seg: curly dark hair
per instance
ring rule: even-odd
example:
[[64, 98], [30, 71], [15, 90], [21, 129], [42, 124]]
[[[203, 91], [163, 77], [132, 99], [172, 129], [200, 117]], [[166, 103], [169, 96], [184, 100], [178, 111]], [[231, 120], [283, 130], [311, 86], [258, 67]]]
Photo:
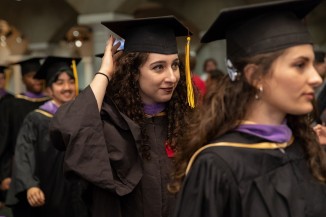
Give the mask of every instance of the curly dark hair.
[[[240, 73], [236, 81], [232, 82], [227, 75], [215, 82], [205, 95], [202, 107], [193, 114], [191, 118], [187, 121], [188, 129], [179, 145], [180, 151], [176, 156], [176, 170], [173, 176], [173, 182], [169, 185], [169, 190], [174, 193], [180, 190], [181, 183], [185, 175], [185, 170], [190, 159], [196, 150], [205, 145], [214, 138], [221, 136], [237, 127], [244, 118], [249, 108], [249, 105], [255, 100], [255, 96], [259, 91], [248, 82], [244, 75]], [[326, 182], [326, 158], [317, 140], [317, 137], [311, 126], [312, 120], [309, 113], [305, 115], [287, 115], [287, 124], [291, 129], [295, 138], [304, 141], [305, 149], [310, 168], [315, 178], [322, 182]], [[265, 74], [270, 71], [271, 65], [279, 56], [283, 54], [284, 50], [265, 54], [260, 54], [253, 57], [233, 60], [234, 66], [241, 72], [242, 72], [247, 64], [251, 63], [256, 64], [258, 68], [256, 72], [256, 76], [260, 74]]]
[[[135, 52], [131, 52], [129, 53], [123, 53], [116, 59], [116, 69], [111, 81], [107, 89], [108, 94], [105, 95], [111, 98], [117, 106], [121, 112], [125, 114], [139, 125], [141, 129], [141, 154], [144, 159], [150, 160], [150, 146], [147, 144], [148, 138], [146, 131], [146, 119], [144, 111], [144, 105], [141, 99], [138, 78], [140, 73], [139, 68], [148, 60], [149, 53]], [[168, 119], [168, 137], [167, 139], [171, 146], [172, 150], [177, 151], [177, 140], [183, 133], [185, 126], [185, 118], [190, 109], [187, 103], [187, 94], [186, 81], [183, 64], [180, 64], [180, 79], [170, 101], [168, 102], [166, 110]]]

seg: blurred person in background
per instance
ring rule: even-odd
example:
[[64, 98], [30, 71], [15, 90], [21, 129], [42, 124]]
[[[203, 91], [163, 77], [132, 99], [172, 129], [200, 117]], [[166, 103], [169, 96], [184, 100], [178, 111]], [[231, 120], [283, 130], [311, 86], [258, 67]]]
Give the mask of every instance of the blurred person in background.
[[49, 56], [45, 61], [35, 76], [35, 78], [45, 80], [47, 91], [50, 95], [51, 99], [27, 115], [18, 134], [15, 152], [11, 185], [7, 195], [6, 204], [13, 207], [13, 213], [15, 217], [58, 217], [81, 217], [86, 215], [86, 207], [79, 206], [75, 201], [81, 201], [80, 191], [78, 182], [68, 182], [63, 175], [63, 162], [65, 153], [56, 149], [50, 140], [49, 131], [50, 122], [53, 116], [61, 105], [75, 98], [77, 92], [73, 68], [73, 60], [77, 66], [80, 59]]
[[1, 101], [1, 100], [12, 97], [14, 96], [5, 89], [7, 81], [6, 74], [5, 72], [7, 68], [7, 66], [1, 65], [0, 66], [0, 103]]
[[49, 98], [43, 95], [43, 81], [34, 78], [35, 75], [40, 66], [40, 62], [41, 58], [29, 58], [13, 64], [19, 64], [21, 69], [22, 80], [27, 92], [16, 94], [14, 97], [3, 99], [0, 105], [0, 175], [0, 188], [4, 193], [9, 189], [11, 178], [12, 161], [14, 154], [15, 146], [18, 133], [21, 125], [26, 115], [31, 111], [37, 108], [49, 99]]
[[212, 58], [208, 58], [204, 61], [203, 66], [203, 73], [201, 77], [203, 81], [206, 81], [210, 76], [210, 72], [214, 70], [218, 69], [218, 64], [216, 60]]

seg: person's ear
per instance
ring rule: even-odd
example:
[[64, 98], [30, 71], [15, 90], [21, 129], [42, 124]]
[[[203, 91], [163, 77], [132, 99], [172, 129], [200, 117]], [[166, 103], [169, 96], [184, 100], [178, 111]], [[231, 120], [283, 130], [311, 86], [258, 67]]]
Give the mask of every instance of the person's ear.
[[53, 92], [51, 88], [52, 87], [46, 87], [45, 90], [47, 96], [53, 97]]
[[262, 75], [258, 70], [258, 66], [255, 64], [249, 64], [245, 66], [244, 71], [244, 75], [249, 84], [250, 84], [256, 88], [259, 89], [262, 83]]

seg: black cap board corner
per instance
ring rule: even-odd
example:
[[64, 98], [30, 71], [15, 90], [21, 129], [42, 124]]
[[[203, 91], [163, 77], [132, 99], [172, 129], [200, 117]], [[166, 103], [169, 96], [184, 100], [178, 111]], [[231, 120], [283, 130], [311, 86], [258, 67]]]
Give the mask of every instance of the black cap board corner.
[[243, 6], [223, 9], [220, 13], [215, 21], [203, 36], [201, 42], [205, 43], [217, 40], [226, 39], [227, 49], [227, 54], [228, 58], [249, 56], [261, 53], [271, 52], [300, 44], [313, 43], [307, 28], [301, 20], [322, 1], [320, 0], [286, 0], [284, 1], [276, 1], [264, 3]]
[[102, 24], [119, 36], [125, 40], [124, 49], [125, 52], [147, 52], [165, 54], [173, 54], [178, 53], [177, 48], [176, 37], [183, 36], [188, 36], [192, 35], [188, 28], [181, 23], [176, 17], [172, 16], [164, 16], [160, 17], [154, 17], [144, 18], [125, 20], [116, 21], [102, 22]]

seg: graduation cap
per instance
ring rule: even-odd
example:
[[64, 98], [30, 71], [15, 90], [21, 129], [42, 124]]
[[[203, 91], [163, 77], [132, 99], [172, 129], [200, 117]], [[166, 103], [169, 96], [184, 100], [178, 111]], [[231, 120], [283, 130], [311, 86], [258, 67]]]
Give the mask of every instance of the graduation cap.
[[117, 21], [103, 22], [101, 23], [122, 38], [125, 39], [124, 50], [126, 52], [147, 52], [165, 54], [173, 54], [178, 53], [176, 39], [176, 37], [183, 36], [188, 36], [192, 34], [184, 25], [173, 16], [164, 16], [162, 17], [155, 17], [135, 19]]
[[155, 17], [134, 19], [117, 21], [102, 22], [103, 25], [125, 40], [124, 45], [124, 52], [143, 52], [165, 54], [176, 54], [178, 53], [176, 37], [183, 36], [187, 36], [186, 55], [186, 75], [188, 95], [188, 102], [191, 107], [194, 107], [194, 100], [189, 65], [189, 53], [190, 35], [192, 35], [188, 28], [173, 16], [162, 16], [160, 17]]
[[75, 78], [76, 86], [76, 93], [78, 93], [78, 79], [76, 65], [80, 62], [81, 58], [60, 57], [52, 56], [48, 56], [50, 57], [47, 57], [42, 65], [34, 77], [34, 78], [39, 79], [44, 79], [46, 82], [46, 86], [50, 86], [53, 82], [54, 84], [57, 75], [64, 71], [71, 76]]
[[217, 40], [226, 39], [227, 43], [227, 55], [230, 60], [236, 57], [248, 57], [257, 54], [271, 52], [287, 48], [296, 45], [312, 43], [308, 30], [302, 20], [316, 5], [320, 3], [320, 0], [293, 0], [291, 1], [279, 1], [225, 9], [221, 11], [218, 17], [201, 39], [201, 42], [205, 43]]
[[38, 57], [31, 57], [33, 58], [29, 58], [19, 61], [12, 64], [19, 64], [21, 67], [21, 72], [22, 76], [26, 75], [28, 73], [33, 72], [37, 72], [41, 65], [40, 61], [44, 58]]

